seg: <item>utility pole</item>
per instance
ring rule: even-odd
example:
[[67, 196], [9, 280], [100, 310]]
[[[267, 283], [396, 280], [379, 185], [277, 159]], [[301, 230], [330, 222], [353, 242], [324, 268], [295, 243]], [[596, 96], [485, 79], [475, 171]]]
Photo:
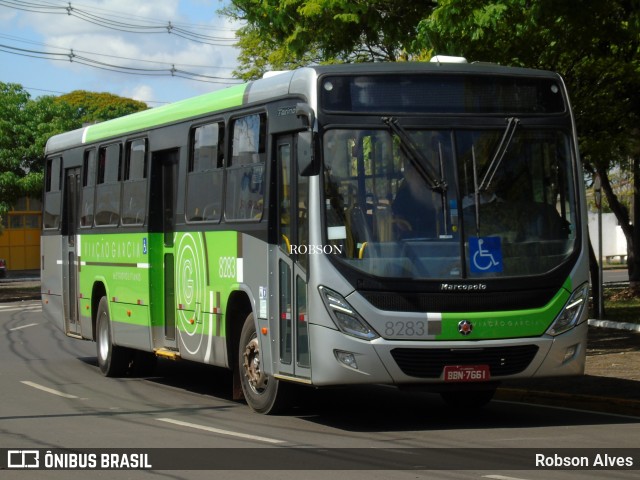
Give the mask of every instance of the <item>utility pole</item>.
[[603, 253], [602, 240], [602, 218], [601, 185], [601, 180], [600, 175], [596, 173], [593, 184], [595, 193], [595, 201], [598, 212], [598, 281], [599, 285], [598, 314], [598, 319], [603, 319], [604, 315], [603, 292], [603, 258], [602, 251]]

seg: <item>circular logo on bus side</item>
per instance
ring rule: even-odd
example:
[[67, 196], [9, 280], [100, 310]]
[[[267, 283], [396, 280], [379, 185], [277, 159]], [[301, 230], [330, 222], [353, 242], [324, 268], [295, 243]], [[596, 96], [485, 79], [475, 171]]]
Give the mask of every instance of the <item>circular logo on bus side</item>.
[[461, 335], [465, 336], [469, 335], [472, 331], [473, 330], [473, 326], [471, 322], [467, 320], [463, 320], [458, 323], [458, 330]]

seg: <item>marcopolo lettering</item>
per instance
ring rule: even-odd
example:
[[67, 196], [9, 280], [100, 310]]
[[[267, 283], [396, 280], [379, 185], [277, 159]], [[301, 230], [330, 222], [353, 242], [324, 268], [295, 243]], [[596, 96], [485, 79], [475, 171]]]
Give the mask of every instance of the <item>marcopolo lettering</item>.
[[440, 291], [483, 291], [487, 290], [487, 284], [480, 283], [466, 284], [456, 284], [442, 283], [440, 287]]

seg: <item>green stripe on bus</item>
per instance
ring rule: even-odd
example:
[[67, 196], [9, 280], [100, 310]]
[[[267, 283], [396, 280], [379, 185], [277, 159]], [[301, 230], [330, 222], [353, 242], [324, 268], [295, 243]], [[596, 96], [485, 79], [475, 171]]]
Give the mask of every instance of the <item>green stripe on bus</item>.
[[92, 142], [122, 135], [132, 132], [139, 131], [213, 112], [219, 111], [229, 108], [242, 105], [245, 92], [249, 84], [241, 84], [160, 107], [147, 110], [87, 127], [85, 135], [85, 143]]
[[[565, 284], [548, 304], [540, 308], [513, 311], [442, 313], [442, 333], [436, 340], [483, 340], [536, 337], [544, 334], [560, 312], [570, 297], [570, 292], [565, 289], [567, 282]], [[466, 335], [461, 334], [459, 330], [459, 323], [466, 320], [472, 323], [472, 331]]]

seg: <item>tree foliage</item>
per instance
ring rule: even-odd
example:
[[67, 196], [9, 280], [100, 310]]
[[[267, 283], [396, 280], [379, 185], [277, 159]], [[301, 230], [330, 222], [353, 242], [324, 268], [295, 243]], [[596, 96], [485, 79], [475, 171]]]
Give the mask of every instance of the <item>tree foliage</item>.
[[239, 45], [241, 52], [239, 58], [240, 66], [236, 74], [246, 79], [259, 78], [266, 70], [275, 70], [313, 63], [355, 62], [388, 60], [393, 61], [415, 57], [419, 53], [411, 50], [418, 22], [430, 13], [435, 5], [435, 1], [395, 0], [231, 0], [231, 5], [223, 11], [232, 18], [245, 21], [246, 25], [238, 31]]
[[[629, 209], [616, 197], [608, 174], [617, 167], [631, 173], [640, 171], [640, 150], [638, 143], [640, 112], [640, 27], [640, 3], [636, 0], [582, 0], [578, 2], [559, 2], [551, 0], [441, 0], [431, 16], [421, 20], [415, 46], [435, 45], [439, 53], [464, 54], [469, 60], [490, 61], [507, 65], [549, 69], [561, 73], [567, 85], [574, 109], [583, 163], [587, 172], [601, 175], [603, 190], [611, 210], [615, 213], [627, 240], [629, 272], [632, 284], [640, 282], [640, 210], [634, 209], [636, 218], [632, 220]], [[636, 204], [640, 206], [640, 192], [635, 187]], [[640, 178], [635, 174], [636, 185], [640, 185]]]
[[18, 198], [22, 196], [40, 197], [42, 190], [44, 159], [44, 151], [47, 140], [53, 135], [81, 127], [85, 123], [114, 118], [147, 108], [146, 104], [110, 94], [78, 91], [60, 97], [46, 96], [33, 99], [21, 85], [0, 82], [0, 216], [9, 210]]
[[638, 9], [628, 0], [564, 2], [552, 0], [442, 0], [431, 16], [422, 20], [418, 28], [417, 45], [434, 45], [439, 53], [462, 54], [472, 61], [488, 61], [508, 65], [554, 70], [562, 74], [567, 84], [573, 104], [580, 138], [581, 153], [590, 171], [602, 163], [606, 168], [612, 160], [623, 158], [631, 151], [630, 131], [637, 125], [640, 105], [637, 94], [640, 84]]
[[49, 136], [77, 127], [77, 122], [69, 105], [56, 103], [52, 97], [43, 97], [37, 100], [32, 100], [29, 94], [20, 85], [0, 83], [0, 214], [7, 211], [19, 197], [27, 195], [39, 197], [42, 189], [44, 147]]
[[143, 102], [127, 98], [104, 92], [92, 92], [81, 90], [77, 90], [70, 93], [62, 95], [56, 98], [57, 102], [66, 104], [73, 108], [75, 116], [83, 123], [94, 123], [119, 117], [147, 109], [147, 105]]

